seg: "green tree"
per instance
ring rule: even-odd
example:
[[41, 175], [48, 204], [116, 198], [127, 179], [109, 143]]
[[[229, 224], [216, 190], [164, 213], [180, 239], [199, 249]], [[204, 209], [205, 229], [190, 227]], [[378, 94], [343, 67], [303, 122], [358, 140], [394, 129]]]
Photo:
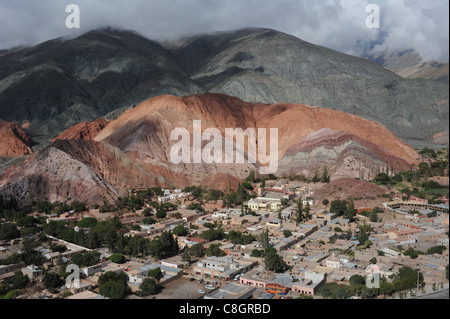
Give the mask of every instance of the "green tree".
[[378, 217], [377, 212], [376, 210], [372, 210], [370, 214], [369, 219], [372, 222], [376, 222], [378, 221]]
[[72, 262], [82, 268], [83, 267], [87, 267], [92, 266], [98, 263], [99, 261], [100, 253], [96, 251], [88, 251], [90, 252], [78, 253], [74, 254], [72, 257]]
[[380, 284], [380, 289], [379, 293], [383, 295], [388, 295], [390, 296], [395, 292], [392, 284], [388, 282], [383, 282], [383, 280]]
[[201, 187], [197, 186], [190, 186], [183, 189], [183, 192], [187, 192], [192, 194], [195, 198], [200, 198], [202, 195], [204, 191]]
[[442, 245], [438, 245], [440, 246], [434, 246], [430, 248], [427, 250], [427, 254], [431, 255], [432, 254], [442, 254], [446, 249], [447, 251], [447, 247]]
[[87, 206], [86, 202], [82, 202], [75, 200], [70, 204], [71, 207], [74, 212], [79, 213], [83, 212], [87, 210]]
[[99, 294], [105, 297], [112, 299], [124, 299], [129, 293], [130, 295], [130, 289], [127, 285], [120, 281], [107, 281], [107, 282], [100, 285], [99, 290]]
[[119, 253], [115, 253], [108, 258], [108, 259], [115, 263], [120, 264], [122, 264], [126, 262], [126, 258], [123, 254]]
[[215, 224], [208, 222], [207, 222], [203, 224], [204, 227], [209, 229], [213, 229], [217, 226]]
[[305, 220], [309, 220], [310, 218], [310, 212], [311, 210], [309, 202], [307, 202], [304, 209], [304, 216]]
[[348, 219], [352, 222], [354, 219], [355, 213], [355, 209], [353, 200], [351, 199], [344, 213], [344, 218]]
[[411, 247], [403, 253], [405, 256], [409, 256], [411, 259], [415, 259], [418, 258], [419, 255], [423, 255], [424, 253], [420, 251], [414, 249], [414, 248]]
[[266, 255], [265, 260], [265, 265], [267, 269], [278, 273], [285, 271], [287, 269], [287, 265], [284, 261], [281, 256], [279, 256], [275, 249], [271, 247], [268, 247], [265, 251]]
[[173, 230], [173, 234], [177, 236], [186, 236], [188, 233], [188, 229], [181, 224], [179, 225], [177, 225]]
[[32, 216], [26, 216], [26, 217], [19, 219], [18, 223], [17, 221], [17, 226], [22, 227], [27, 227], [34, 226], [40, 223], [38, 219], [37, 219]]
[[37, 203], [37, 209], [39, 213], [44, 213], [48, 214], [52, 211], [53, 207], [51, 203], [47, 201], [43, 202], [41, 202]]
[[201, 203], [192, 203], [188, 205], [187, 208], [187, 209], [192, 210], [196, 210], [201, 211], [203, 210], [202, 205]]
[[446, 271], [445, 269], [446, 273], [446, 279], [449, 280], [449, 263], [446, 267]]
[[0, 240], [6, 240], [18, 238], [20, 237], [20, 232], [17, 228], [15, 224], [11, 223], [1, 223], [0, 226]]
[[160, 267], [156, 267], [158, 268], [151, 269], [148, 271], [147, 276], [152, 278], [158, 281], [159, 280], [164, 277]]
[[418, 273], [418, 270], [415, 270], [409, 267], [403, 267], [399, 269], [398, 273], [395, 277], [394, 281], [392, 282], [393, 288], [396, 291], [401, 291], [411, 289], [417, 287], [417, 280], [419, 275], [419, 284], [423, 284], [423, 277], [422, 273]]
[[68, 250], [67, 246], [63, 245], [55, 244], [51, 244], [50, 246], [50, 250], [53, 252], [57, 252], [62, 253]]
[[157, 294], [160, 290], [160, 286], [158, 285], [154, 279], [150, 278], [146, 278], [139, 287], [140, 290], [139, 295], [142, 296], [146, 296], [153, 295]]
[[167, 212], [163, 210], [158, 210], [157, 214], [156, 212], [156, 217], [160, 219], [163, 219], [167, 217]]
[[101, 285], [109, 281], [120, 281], [125, 284], [127, 284], [128, 281], [127, 276], [124, 272], [118, 273], [116, 273], [112, 271], [108, 271], [100, 275], [98, 281], [99, 285]]
[[265, 249], [269, 247], [270, 246], [269, 241], [269, 232], [267, 228], [266, 230], [261, 233], [258, 237], [258, 241], [262, 246]]
[[179, 250], [178, 242], [177, 241], [174, 237], [171, 231], [166, 231], [162, 233], [162, 235], [157, 239], [153, 239], [159, 241], [160, 245], [159, 257], [157, 258], [164, 259], [169, 258], [174, 256], [178, 254]]
[[402, 182], [403, 180], [403, 179], [402, 175], [398, 174], [395, 174], [392, 178], [393, 181], [398, 182]]
[[57, 273], [48, 272], [44, 274], [42, 281], [46, 289], [47, 289], [52, 292], [54, 292], [56, 289], [61, 287], [64, 283], [64, 282]]
[[86, 217], [88, 218], [84, 218], [77, 223], [77, 226], [81, 228], [89, 228], [94, 227], [97, 223], [97, 219], [93, 217]]
[[259, 258], [264, 256], [264, 252], [263, 250], [253, 249], [252, 252], [251, 256], [254, 257]]
[[342, 216], [347, 210], [347, 206], [348, 202], [345, 200], [341, 200], [337, 199], [337, 200], [332, 201], [330, 207], [330, 212], [339, 215], [337, 216]]
[[252, 183], [252, 184], [255, 183], [255, 173], [253, 169], [251, 169], [249, 173], [249, 174], [245, 180], [246, 181]]
[[184, 262], [188, 262], [188, 264], [191, 260], [191, 257], [189, 249], [186, 247], [183, 252], [182, 255], [182, 261]]
[[287, 238], [292, 236], [292, 232], [289, 230], [284, 230], [283, 233], [283, 235]]
[[350, 277], [349, 282], [352, 285], [365, 285], [366, 281], [366, 280], [363, 276], [359, 275], [354, 275]]
[[363, 225], [359, 224], [359, 235], [358, 240], [361, 244], [365, 244], [369, 239], [369, 228], [366, 224], [366, 223], [364, 219]]
[[44, 262], [44, 258], [39, 251], [35, 249], [40, 245], [40, 241], [35, 241], [31, 239], [26, 239], [22, 241], [21, 257], [21, 261], [28, 265], [40, 265]]
[[190, 252], [191, 256], [197, 257], [200, 258], [205, 256], [205, 251], [203, 245], [199, 243], [199, 244], [194, 245], [190, 248]]
[[345, 299], [350, 298], [352, 294], [348, 286], [343, 285], [339, 285], [336, 283], [324, 283], [319, 289], [318, 293], [324, 297], [324, 298], [341, 299]]
[[389, 175], [385, 173], [380, 173], [375, 176], [375, 180], [376, 182], [380, 182], [381, 184], [385, 185], [391, 182], [391, 179]]
[[26, 287], [30, 280], [29, 280], [28, 276], [24, 275], [23, 274], [21, 271], [16, 271], [13, 277], [6, 281], [6, 285], [11, 285], [12, 287], [12, 289], [22, 289]]
[[201, 233], [200, 237], [210, 242], [216, 240], [220, 240], [224, 238], [225, 238], [224, 230], [221, 228], [217, 229], [210, 229], [205, 231]]
[[225, 252], [224, 252], [220, 249], [219, 245], [215, 244], [211, 244], [206, 250], [205, 254], [208, 256], [212, 256], [221, 257], [226, 255]]
[[157, 223], [157, 222], [154, 218], [150, 217], [145, 217], [147, 218], [143, 218], [143, 224], [146, 225], [151, 225]]
[[323, 169], [323, 173], [321, 178], [321, 182], [324, 183], [329, 183], [330, 181], [330, 177], [326, 164]]
[[300, 197], [297, 202], [297, 214], [296, 223], [299, 224], [303, 221], [303, 202], [301, 197]]

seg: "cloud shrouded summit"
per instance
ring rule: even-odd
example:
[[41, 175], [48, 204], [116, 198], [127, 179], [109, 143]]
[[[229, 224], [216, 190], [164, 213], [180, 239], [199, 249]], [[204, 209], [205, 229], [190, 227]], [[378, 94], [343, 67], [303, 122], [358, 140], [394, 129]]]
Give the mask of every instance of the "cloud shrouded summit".
[[[36, 44], [59, 36], [75, 36], [100, 27], [109, 26], [126, 29], [132, 29], [151, 39], [160, 40], [173, 39], [187, 35], [252, 27], [272, 28], [295, 36], [303, 40], [354, 55], [384, 51], [401, 51], [414, 49], [426, 60], [436, 60], [440, 62], [449, 62], [449, 0], [400, 0], [396, 1], [384, 0], [232, 0], [225, 1], [211, 0], [95, 0], [42, 0], [38, 1], [24, 0], [0, 0], [0, 49], [7, 49], [15, 46]], [[65, 10], [66, 6], [71, 3], [78, 4], [81, 12], [81, 30], [67, 29], [64, 23], [68, 14]], [[365, 24], [367, 16], [366, 7], [373, 2], [380, 7], [381, 29], [368, 29]]]

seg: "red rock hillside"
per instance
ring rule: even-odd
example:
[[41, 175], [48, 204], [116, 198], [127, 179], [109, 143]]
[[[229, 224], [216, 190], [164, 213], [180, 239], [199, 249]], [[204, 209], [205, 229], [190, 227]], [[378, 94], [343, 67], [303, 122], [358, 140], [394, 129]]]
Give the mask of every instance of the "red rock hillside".
[[328, 199], [330, 202], [337, 199], [346, 200], [351, 198], [354, 202], [355, 208], [372, 207], [382, 207], [382, 203], [388, 200], [383, 196], [389, 195], [389, 191], [375, 184], [348, 178], [344, 178], [335, 180], [328, 184], [322, 187], [314, 193], [314, 197], [320, 205], [324, 199]]
[[[184, 97], [162, 96], [151, 99], [128, 111], [107, 126], [95, 139], [116, 146], [131, 157], [158, 165], [170, 166], [169, 160], [171, 147], [174, 143], [169, 140], [171, 131], [175, 128], [185, 128], [192, 132], [193, 120], [202, 120], [202, 130], [209, 128], [218, 128], [224, 137], [225, 128], [278, 128], [279, 144], [280, 173], [286, 173], [293, 167], [298, 167], [298, 172], [305, 168], [310, 176], [313, 166], [328, 165], [329, 170], [336, 173], [338, 177], [358, 177], [361, 173], [357, 162], [364, 161], [365, 176], [381, 167], [392, 167], [397, 170], [407, 169], [419, 156], [413, 148], [402, 141], [381, 124], [363, 119], [343, 112], [298, 104], [252, 104], [227, 95], [209, 93]], [[242, 178], [249, 167], [229, 167], [225, 164], [208, 166], [203, 172], [188, 165], [171, 166], [172, 170], [199, 175], [199, 181], [221, 172]], [[354, 172], [350, 175], [346, 175], [350, 168]]]
[[91, 140], [95, 138], [99, 133], [102, 130], [108, 125], [109, 121], [101, 118], [95, 121], [89, 122], [87, 121], [76, 125], [61, 133], [59, 136], [52, 140], [52, 142], [58, 140]]
[[223, 132], [227, 128], [279, 128], [280, 156], [281, 158], [289, 148], [311, 134], [325, 128], [346, 132], [384, 148], [394, 155], [410, 163], [415, 162], [419, 156], [413, 148], [402, 141], [382, 125], [344, 112], [298, 104], [252, 104], [227, 95], [206, 93], [202, 95], [195, 95], [186, 97], [162, 96], [145, 101], [137, 107], [127, 111], [120, 117], [108, 125], [95, 139], [107, 141], [114, 145], [120, 145], [123, 150], [131, 149], [134, 143], [142, 143], [142, 140], [129, 139], [123, 140], [127, 136], [142, 132], [145, 127], [162, 128], [164, 132], [157, 131], [153, 133], [161, 137], [176, 127], [191, 128], [193, 120], [202, 120], [203, 129], [211, 127], [217, 128]]
[[27, 135], [17, 123], [0, 120], [0, 156], [11, 157], [19, 157], [33, 153], [32, 152], [31, 147], [34, 144], [30, 137]]
[[279, 169], [277, 175], [282, 175], [294, 169], [293, 174], [311, 174], [318, 167], [326, 164], [333, 179], [374, 176], [372, 172], [383, 166], [396, 169], [405, 169], [418, 158], [417, 152], [380, 124], [341, 112], [298, 104], [251, 104], [230, 96], [218, 94], [204, 94], [185, 97], [162, 96], [151, 99], [126, 112], [103, 128], [93, 140], [87, 140], [95, 134], [96, 129], [89, 130], [96, 125], [83, 123], [61, 135], [54, 143], [26, 161], [11, 168], [0, 176], [0, 193], [13, 194], [22, 201], [28, 201], [38, 194], [52, 201], [70, 197], [91, 202], [113, 201], [118, 196], [126, 196], [128, 188], [160, 186], [181, 188], [190, 185], [201, 185], [217, 189], [235, 188], [240, 180], [248, 176], [250, 169], [258, 171], [258, 164], [245, 163], [221, 164], [175, 164], [170, 161], [170, 149], [177, 141], [170, 141], [170, 134], [174, 128], [185, 128], [192, 133], [193, 120], [202, 120], [202, 129], [217, 128], [224, 136], [225, 128], [278, 128], [279, 142]]

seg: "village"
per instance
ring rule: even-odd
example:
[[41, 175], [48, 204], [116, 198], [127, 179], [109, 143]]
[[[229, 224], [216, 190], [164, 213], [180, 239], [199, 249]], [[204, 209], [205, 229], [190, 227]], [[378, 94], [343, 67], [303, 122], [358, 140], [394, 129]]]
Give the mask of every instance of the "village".
[[[148, 299], [264, 299], [329, 298], [331, 287], [352, 286], [359, 279], [359, 288], [347, 298], [365, 298], [368, 293], [366, 279], [376, 271], [383, 283], [393, 283], [402, 269], [411, 269], [417, 272], [417, 280], [406, 289], [390, 289], [371, 294], [370, 298], [409, 298], [448, 288], [449, 240], [449, 203], [430, 204], [424, 199], [410, 197], [407, 201], [400, 192], [384, 200], [382, 207], [358, 207], [348, 204], [347, 213], [337, 210], [341, 200], [316, 200], [315, 194], [322, 184], [278, 179], [255, 183], [252, 197], [237, 207], [227, 207], [223, 200], [200, 201], [192, 193], [177, 189], [161, 189], [153, 199], [153, 206], [146, 203], [141, 209], [116, 216], [110, 212], [100, 212], [100, 208], [79, 212], [70, 211], [59, 214], [34, 213], [34, 218], [44, 218], [47, 225], [57, 223], [71, 227], [77, 233], [89, 234], [91, 226], [80, 221], [105, 222], [115, 217], [125, 230], [121, 230], [125, 238], [157, 240], [169, 233], [176, 241], [175, 253], [167, 258], [156, 258], [150, 254], [131, 256], [116, 253], [107, 247], [91, 249], [48, 234], [45, 241], [33, 249], [41, 255], [43, 262], [40, 266], [20, 262], [0, 266], [0, 284], [8, 283], [20, 272], [29, 278], [31, 287], [24, 295], [15, 298], [33, 298], [102, 299], [106, 297], [100, 293], [103, 274], [112, 273], [126, 279], [128, 292], [125, 298]], [[45, 273], [60, 273], [61, 265], [72, 265], [76, 258], [96, 252], [96, 259], [87, 266], [79, 263], [80, 280], [78, 285], [68, 284], [68, 270], [52, 289], [46, 289], [43, 278]], [[19, 254], [23, 246], [22, 239], [0, 241], [0, 260]], [[152, 219], [158, 212], [155, 201], [162, 205], [169, 203], [172, 208], [163, 218]], [[152, 278], [159, 289], [154, 289], [147, 295], [142, 293], [147, 278]], [[130, 196], [137, 196], [142, 189], [129, 190]], [[38, 238], [37, 234], [29, 234], [30, 238]]]

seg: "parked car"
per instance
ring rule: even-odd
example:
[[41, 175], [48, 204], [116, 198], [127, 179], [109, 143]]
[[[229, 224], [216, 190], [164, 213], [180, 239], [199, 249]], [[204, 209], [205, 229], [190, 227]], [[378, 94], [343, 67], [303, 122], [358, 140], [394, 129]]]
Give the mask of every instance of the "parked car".
[[202, 283], [204, 280], [203, 279], [199, 279], [198, 282], [198, 283]]
[[199, 294], [205, 294], [206, 292], [204, 290], [200, 289], [198, 291]]
[[206, 284], [205, 288], [211, 290], [215, 289], [215, 286], [213, 285], [209, 285], [211, 284], [207, 285]]

